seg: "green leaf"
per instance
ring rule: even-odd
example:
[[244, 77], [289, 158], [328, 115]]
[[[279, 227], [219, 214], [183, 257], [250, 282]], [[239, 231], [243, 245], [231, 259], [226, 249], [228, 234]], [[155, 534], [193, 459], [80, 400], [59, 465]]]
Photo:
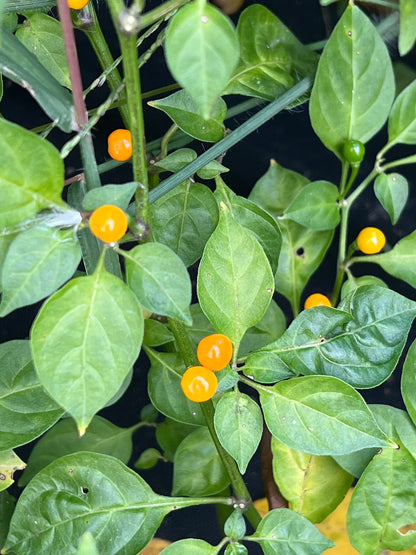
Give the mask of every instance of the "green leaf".
[[59, 21], [43, 13], [31, 13], [18, 28], [16, 32], [16, 36], [19, 40], [39, 61], [52, 76], [62, 85], [71, 89], [71, 84], [64, 42], [63, 40], [62, 27]]
[[179, 353], [163, 353], [146, 348], [146, 352], [150, 358], [151, 366], [148, 376], [148, 391], [152, 404], [163, 414], [176, 421], [199, 426], [205, 423], [199, 404], [191, 401], [186, 398], [182, 391], [180, 383], [182, 376], [186, 369], [182, 359]]
[[409, 188], [407, 179], [403, 176], [397, 173], [384, 174], [384, 173], [377, 177], [374, 183], [374, 191], [376, 196], [380, 203], [389, 215], [393, 225], [396, 224], [408, 199]]
[[178, 172], [180, 170], [197, 158], [197, 153], [193, 149], [187, 148], [181, 148], [169, 154], [160, 160], [155, 163], [155, 167], [174, 173]]
[[225, 550], [224, 555], [248, 555], [248, 551], [246, 547], [242, 544], [238, 542], [232, 542], [227, 545]]
[[400, 56], [403, 56], [411, 50], [416, 40], [416, 4], [411, 0], [400, 0], [400, 19], [399, 50]]
[[4, 264], [4, 261], [7, 255], [8, 250], [17, 233], [13, 233], [2, 235], [0, 231], [0, 292], [2, 292], [2, 268]]
[[2, 491], [0, 494], [0, 546], [3, 546], [6, 540], [7, 535], [11, 518], [15, 507], [15, 499], [6, 491]]
[[318, 59], [316, 54], [302, 44], [278, 18], [264, 6], [256, 4], [247, 8], [240, 14], [237, 30], [241, 49], [240, 60], [225, 91], [228, 94], [239, 94], [257, 97], [267, 100], [273, 100], [292, 87], [305, 76], [314, 74]]
[[341, 455], [369, 447], [381, 447], [390, 445], [385, 435], [376, 424], [373, 416], [361, 396], [349, 385], [337, 378], [322, 376], [307, 376], [283, 381], [272, 387], [258, 386], [261, 404], [266, 423], [273, 436], [291, 448], [317, 455]]
[[64, 411], [48, 396], [40, 383], [32, 363], [29, 340], [15, 340], [0, 344], [0, 366], [1, 370], [0, 393], [0, 451], [5, 451], [28, 443], [42, 434], [47, 430], [62, 416]]
[[[277, 271], [275, 277], [276, 291], [285, 296], [290, 302], [294, 313], [298, 313], [301, 295], [304, 288], [312, 275], [320, 265], [332, 241], [333, 231], [312, 231], [292, 221], [280, 220], [279, 224], [282, 234], [282, 243]], [[309, 184], [307, 178], [293, 171], [284, 168], [272, 160], [269, 168], [265, 175], [258, 181], [250, 194], [249, 199], [255, 202], [268, 212], [277, 220], [285, 211], [299, 192]]]
[[76, 555], [99, 555], [95, 540], [93, 536], [90, 532], [85, 532], [81, 537], [78, 549]]
[[[0, 65], [0, 73], [7, 77], [27, 90], [49, 117], [63, 131], [69, 134], [76, 126], [73, 111], [72, 97], [68, 90], [63, 87], [25, 46], [9, 31], [3, 26], [1, 32]], [[38, 165], [42, 167], [40, 160]], [[18, 11], [22, 10], [19, 5]]]
[[127, 282], [143, 307], [153, 313], [175, 318], [184, 323], [189, 325], [192, 321], [189, 311], [189, 306], [191, 302], [191, 284], [189, 275], [181, 259], [168, 247], [161, 243], [152, 242], [139, 245], [130, 250], [122, 252], [126, 259], [126, 274]]
[[359, 287], [364, 285], [368, 285], [384, 287], [388, 287], [384, 281], [377, 277], [370, 275], [366, 276], [361, 276], [357, 278], [350, 274], [347, 279], [344, 283], [341, 290], [341, 300], [344, 300], [347, 296], [355, 291]]
[[414, 232], [398, 241], [394, 247], [390, 251], [376, 255], [370, 255], [366, 257], [369, 262], [374, 262], [380, 265], [386, 272], [395, 277], [403, 280], [410, 284], [411, 286], [416, 288], [416, 230]]
[[214, 424], [220, 443], [229, 454], [236, 460], [241, 474], [245, 473], [248, 465], [252, 457], [256, 451], [260, 442], [263, 430], [263, 421], [261, 411], [257, 403], [247, 395], [238, 391], [233, 390], [224, 394], [219, 400], [215, 408]]
[[316, 181], [304, 186], [289, 205], [283, 214], [283, 218], [288, 218], [307, 228], [317, 230], [330, 230], [335, 228], [340, 222], [340, 217], [338, 200], [339, 194], [338, 188], [334, 185], [326, 181]]
[[393, 432], [393, 439], [398, 442], [399, 448], [387, 447], [380, 450], [369, 464], [356, 485], [348, 510], [347, 517], [348, 534], [352, 545], [363, 555], [373, 555], [384, 550], [403, 551], [412, 548], [415, 544], [415, 537], [414, 524], [416, 520], [416, 507], [414, 503], [416, 492], [416, 466], [415, 453], [411, 454], [404, 444], [401, 437], [406, 428], [410, 429], [415, 436], [415, 428], [409, 424], [407, 415], [401, 410], [386, 406], [378, 408], [377, 412], [380, 425], [385, 425], [386, 432]]
[[392, 107], [388, 122], [389, 146], [397, 143], [406, 144], [416, 144], [416, 81], [414, 81], [404, 89], [396, 99]]
[[203, 185], [186, 181], [173, 189], [150, 206], [150, 218], [153, 223], [152, 230], [154, 240], [164, 244], [171, 248], [183, 261], [187, 267], [195, 263], [202, 255], [205, 244], [217, 226], [218, 220], [218, 207], [215, 198], [209, 188]]
[[200, 539], [189, 538], [176, 541], [163, 549], [163, 555], [215, 555], [219, 552], [219, 548], [208, 543]]
[[267, 513], [258, 526], [256, 531], [253, 535], [248, 537], [253, 541], [258, 542], [266, 555], [319, 555], [327, 549], [335, 545], [332, 541], [323, 536], [319, 530], [310, 522], [305, 518], [291, 510], [283, 508], [281, 509], [275, 509]]
[[[263, 351], [267, 351], [266, 359], [273, 370], [273, 363], [278, 373], [285, 365], [294, 373], [307, 375], [312, 374], [329, 375], [337, 377], [357, 388], [363, 389], [373, 387], [385, 381], [394, 370], [405, 345], [408, 333], [416, 314], [416, 304], [390, 289], [376, 286], [363, 286], [358, 288], [340, 304], [340, 310], [328, 307], [318, 307], [302, 312], [293, 322], [284, 335], [275, 342], [250, 356], [247, 361], [248, 372], [252, 363], [256, 367], [261, 366]], [[267, 353], [273, 353], [274, 359]]]
[[15, 471], [24, 469], [26, 465], [14, 452], [13, 450], [9, 450], [5, 451], [0, 451], [0, 491], [4, 490], [11, 486], [14, 482], [13, 476]]
[[127, 464], [130, 458], [132, 450], [132, 429], [123, 429], [96, 415], [92, 420], [86, 432], [83, 437], [79, 437], [75, 423], [72, 419], [67, 418], [59, 422], [38, 440], [32, 451], [27, 462], [27, 467], [19, 480], [19, 487], [26, 486], [33, 477], [42, 469], [59, 457], [80, 451], [86, 451], [106, 454], [115, 456], [123, 462]]
[[56, 5], [56, 0], [5, 0], [4, 11], [5, 13], [12, 12], [40, 9], [41, 8], [50, 8]]
[[11, 521], [5, 551], [12, 551], [19, 555], [30, 553], [57, 553], [76, 554], [81, 537], [87, 532], [91, 532], [95, 538], [98, 552], [113, 555], [124, 553], [138, 553], [145, 547], [155, 533], [165, 515], [175, 508], [193, 505], [195, 501], [156, 495], [143, 479], [117, 459], [103, 454], [82, 452], [65, 456], [55, 461], [36, 475], [23, 492], [19, 499]]
[[273, 294], [273, 275], [265, 253], [258, 242], [249, 231], [237, 223], [223, 203], [217, 228], [207, 242], [199, 268], [197, 286], [198, 297], [202, 309], [218, 332], [227, 335], [233, 343], [236, 352], [238, 352], [240, 342], [247, 329], [259, 322], [267, 309]]
[[17, 308], [34, 303], [49, 295], [55, 291], [73, 275], [77, 268], [81, 258], [80, 246], [73, 230], [65, 231], [59, 231], [55, 229], [39, 227], [22, 232], [14, 239], [9, 248], [4, 263], [2, 273], [2, 280], [3, 294], [0, 309], [0, 316], [4, 316]]
[[246, 524], [240, 508], [236, 508], [227, 519], [224, 525], [224, 532], [226, 536], [235, 540], [242, 539], [246, 533]]
[[196, 430], [183, 439], [175, 452], [173, 481], [172, 492], [173, 495], [185, 495], [190, 497], [205, 496], [212, 495], [220, 492], [226, 488], [230, 482], [227, 472], [219, 455], [208, 429], [204, 427]]
[[117, 206], [126, 212], [130, 201], [137, 188], [138, 184], [137, 182], [127, 182], [127, 183], [111, 185], [106, 185], [92, 189], [86, 193], [83, 199], [82, 206], [85, 211], [93, 211], [100, 206], [107, 204], [111, 204]]
[[386, 46], [372, 23], [357, 6], [350, 4], [347, 8], [333, 31], [321, 56], [310, 100], [310, 115], [313, 128], [325, 146], [343, 160], [342, 149], [346, 141], [352, 139], [365, 143], [375, 135], [387, 119], [394, 98], [395, 86], [391, 60]]
[[414, 341], [408, 350], [406, 358], [404, 362], [401, 380], [401, 392], [405, 405], [410, 417], [416, 426], [416, 370], [415, 372], [416, 364], [416, 341]]
[[334, 458], [339, 465], [350, 474], [359, 479], [367, 466], [379, 449], [375, 448], [369, 448], [357, 451], [344, 455], [338, 455], [334, 457]]
[[166, 418], [165, 421], [158, 425], [156, 431], [156, 438], [158, 443], [163, 450], [164, 457], [173, 462], [175, 452], [182, 440], [188, 435], [195, 430], [195, 426], [193, 426], [179, 422]]
[[35, 365], [41, 382], [50, 395], [74, 417], [81, 436], [95, 414], [116, 394], [139, 354], [143, 335], [143, 316], [141, 308], [132, 292], [121, 280], [100, 267], [93, 275], [73, 279], [45, 302], [33, 325], [31, 333], [31, 343]]
[[326, 518], [339, 504], [352, 484], [353, 476], [349, 474], [338, 465], [332, 457], [313, 455], [292, 449], [280, 442], [276, 438], [272, 438], [273, 468], [274, 479], [283, 496], [289, 501], [291, 508], [314, 523], [320, 522]]
[[149, 105], [166, 113], [181, 130], [192, 137], [201, 141], [208, 142], [217, 142], [224, 137], [225, 131], [224, 121], [227, 111], [227, 106], [222, 98], [216, 98], [210, 110], [207, 117], [203, 117], [199, 101], [193, 99], [189, 91], [182, 90], [169, 95], [168, 97], [148, 102]]
[[224, 166], [214, 159], [202, 168], [196, 172], [198, 176], [202, 179], [207, 180], [212, 179], [219, 175], [219, 174], [228, 172], [230, 170]]
[[58, 151], [48, 142], [35, 134], [5, 120], [0, 118], [0, 230], [5, 227], [12, 226], [34, 215], [43, 208], [63, 204], [60, 196], [64, 185], [64, 169], [63, 162]]
[[216, 181], [217, 184], [216, 197], [227, 205], [231, 213], [237, 222], [253, 234], [262, 247], [269, 261], [272, 271], [276, 272], [281, 247], [282, 239], [281, 231], [276, 221], [262, 208], [253, 202], [245, 198], [235, 194], [232, 190], [227, 187], [222, 179], [219, 176]]
[[144, 451], [141, 454], [134, 464], [135, 468], [140, 469], [148, 469], [153, 468], [162, 457], [160, 452], [154, 448], [149, 448]]
[[181, 8], [170, 21], [167, 31], [165, 43], [166, 60], [173, 76], [189, 94], [199, 108], [204, 119], [208, 120], [216, 100], [225, 87], [237, 63], [239, 55], [239, 45], [237, 35], [231, 21], [216, 8], [204, 2], [195, 2]]
[[159, 321], [147, 318], [144, 323], [145, 324], [144, 331], [143, 344], [150, 347], [163, 345], [170, 342], [174, 341], [174, 337], [166, 325]]

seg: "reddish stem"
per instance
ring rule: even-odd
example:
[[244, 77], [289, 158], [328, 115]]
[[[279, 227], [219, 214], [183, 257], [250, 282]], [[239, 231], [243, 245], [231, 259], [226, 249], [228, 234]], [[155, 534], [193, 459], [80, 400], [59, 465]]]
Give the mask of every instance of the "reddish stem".
[[261, 442], [261, 470], [263, 482], [265, 489], [266, 498], [267, 498], [270, 510], [278, 508], [288, 508], [288, 501], [283, 497], [274, 480], [272, 466], [271, 435], [271, 434], [266, 425], [264, 424]]

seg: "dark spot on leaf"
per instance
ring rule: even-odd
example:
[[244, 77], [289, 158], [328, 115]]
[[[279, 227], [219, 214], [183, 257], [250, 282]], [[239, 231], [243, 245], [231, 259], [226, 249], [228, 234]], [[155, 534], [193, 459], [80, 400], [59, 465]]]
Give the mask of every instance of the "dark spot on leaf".
[[299, 256], [300, 258], [304, 258], [305, 254], [304, 248], [302, 247], [298, 247], [295, 252], [296, 256]]
[[69, 469], [69, 474], [71, 475], [73, 473], [73, 469]]
[[83, 494], [87, 494], [89, 493], [89, 489], [85, 487], [81, 487], [81, 491]]
[[5, 474], [1, 473], [0, 474], [0, 480], [6, 480], [6, 478]]

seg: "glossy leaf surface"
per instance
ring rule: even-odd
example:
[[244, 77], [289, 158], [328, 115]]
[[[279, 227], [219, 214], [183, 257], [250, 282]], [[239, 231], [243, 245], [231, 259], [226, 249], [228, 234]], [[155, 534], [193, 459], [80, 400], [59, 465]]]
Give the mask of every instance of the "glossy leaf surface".
[[93, 533], [96, 540], [98, 552], [104, 552], [109, 555], [124, 553], [136, 553], [145, 547], [156, 531], [165, 515], [176, 507], [193, 505], [192, 501], [163, 497], [155, 494], [143, 479], [117, 459], [103, 454], [82, 452], [65, 456], [52, 463], [38, 474], [25, 489], [20, 498], [11, 521], [6, 550], [22, 555], [32, 552], [76, 554], [81, 537], [88, 531]]
[[[1, 35], [2, 39], [1, 43], [0, 72], [27, 90], [46, 113], [53, 122], [54, 120], [63, 132], [71, 132], [75, 126], [72, 98], [68, 90], [62, 87], [59, 83], [28, 49], [9, 31], [3, 27]], [[19, 6], [18, 11], [24, 10]]]
[[272, 12], [262, 5], [256, 4], [246, 8], [240, 16], [237, 29], [241, 52], [239, 62], [226, 89], [226, 94], [239, 94], [257, 97], [267, 100], [273, 100], [290, 88], [297, 82], [307, 75], [313, 74], [316, 68], [317, 58], [316, 54], [304, 46], [291, 32]]
[[172, 491], [173, 495], [184, 495], [192, 497], [201, 496], [206, 496], [221, 492], [229, 485], [229, 479], [228, 475], [209, 432], [208, 428], [202, 427], [189, 434], [180, 444], [175, 452], [173, 482]]
[[343, 160], [342, 149], [345, 142], [351, 139], [365, 143], [375, 135], [387, 119], [394, 97], [395, 85], [391, 62], [387, 48], [370, 20], [357, 6], [350, 4], [347, 8], [333, 31], [321, 56], [310, 100], [310, 115], [313, 128], [325, 146]]
[[319, 555], [327, 549], [334, 545], [332, 541], [326, 538], [321, 533], [314, 525], [305, 518], [293, 511], [284, 508], [282, 509], [275, 509], [266, 514], [260, 523], [255, 533], [249, 538], [260, 543], [265, 555]]
[[218, 10], [208, 3], [196, 2], [181, 8], [171, 20], [167, 30], [165, 46], [167, 63], [173, 76], [186, 90], [199, 107], [203, 118], [209, 120], [215, 101], [224, 89], [238, 60], [239, 52], [238, 38], [231, 21]]
[[262, 365], [270, 371], [276, 370], [277, 374], [287, 367], [293, 373], [309, 375], [310, 374], [331, 375], [339, 378], [357, 388], [370, 388], [382, 383], [394, 370], [404, 347], [412, 323], [416, 315], [416, 304], [388, 288], [373, 286], [363, 286], [358, 288], [338, 306], [341, 310], [328, 307], [315, 307], [302, 312], [293, 322], [285, 333], [276, 342], [249, 356], [247, 363], [249, 373], [251, 365], [258, 368]]
[[42, 383], [51, 396], [73, 416], [80, 432], [84, 433], [94, 414], [99, 410], [117, 393], [140, 351], [143, 334], [143, 316], [141, 308], [131, 290], [119, 279], [101, 268], [92, 275], [74, 279], [46, 301], [36, 319], [31, 332], [31, 342], [35, 366]]
[[390, 251], [376, 255], [367, 256], [369, 262], [375, 262], [380, 265], [383, 269], [391, 275], [405, 281], [416, 288], [416, 231], [413, 231], [412, 233], [398, 241]]
[[237, 222], [226, 207], [222, 205], [219, 224], [207, 243], [199, 266], [197, 288], [199, 301], [202, 309], [218, 332], [227, 335], [233, 343], [236, 351], [245, 332], [262, 318], [269, 304], [273, 294], [273, 275], [265, 253], [254, 236]]
[[416, 342], [413, 342], [408, 351], [403, 367], [401, 382], [401, 392], [405, 405], [410, 417], [415, 425], [416, 427]]
[[396, 224], [408, 199], [409, 189], [407, 178], [397, 173], [392, 173], [390, 174], [380, 174], [376, 179], [374, 183], [374, 192], [380, 203], [389, 215], [393, 225]]
[[236, 460], [241, 474], [245, 473], [247, 466], [259, 445], [263, 430], [263, 421], [261, 411], [257, 403], [247, 395], [238, 391], [232, 390], [224, 394], [218, 402], [215, 408], [215, 412], [214, 425], [220, 442], [226, 451]]
[[389, 445], [386, 436], [377, 425], [370, 411], [361, 396], [349, 385], [336, 378], [323, 376], [308, 376], [280, 382], [272, 387], [261, 386], [259, 390], [261, 403], [266, 423], [273, 436], [291, 448], [318, 455], [341, 455], [367, 447], [379, 447]]
[[71, 89], [71, 84], [62, 32], [62, 28], [59, 21], [43, 13], [33, 13], [28, 16], [16, 32], [16, 36], [26, 47], [31, 52], [36, 56], [39, 61], [52, 76], [62, 85]]
[[17, 308], [34, 303], [53, 293], [75, 273], [81, 258], [81, 252], [79, 243], [73, 230], [65, 231], [59, 231], [55, 229], [39, 227], [22, 232], [14, 239], [9, 248], [3, 265], [2, 278], [3, 295], [0, 310], [0, 316], [4, 316]]
[[34, 215], [43, 208], [62, 203], [60, 195], [64, 185], [64, 166], [58, 151], [48, 142], [33, 133], [1, 118], [0, 126], [0, 229], [14, 225]]
[[187, 267], [191, 265], [201, 257], [203, 250], [208, 239], [215, 229], [218, 222], [218, 208], [217, 203], [212, 193], [207, 187], [197, 183], [186, 181], [178, 186], [151, 205], [150, 212], [153, 223], [152, 230], [155, 240], [168, 246], [179, 256]]
[[404, 89], [396, 99], [392, 107], [388, 122], [389, 144], [401, 143], [404, 144], [416, 144], [416, 110], [415, 106], [416, 100], [416, 81], [414, 81]]
[[5, 451], [27, 443], [38, 437], [47, 430], [63, 415], [63, 411], [47, 394], [41, 384], [33, 366], [29, 341], [23, 340], [15, 340], [0, 344], [0, 451]]
[[94, 416], [84, 436], [80, 438], [74, 421], [69, 418], [63, 419], [39, 439], [31, 452], [27, 462], [27, 467], [19, 480], [19, 487], [23, 487], [41, 470], [56, 459], [67, 454], [83, 451], [96, 452], [115, 456], [126, 464], [131, 456], [132, 448], [132, 430], [120, 428], [102, 417]]
[[282, 494], [290, 502], [290, 508], [315, 523], [320, 522], [326, 518], [339, 504], [352, 484], [353, 476], [349, 474], [338, 465], [332, 457], [311, 455], [288, 447], [273, 437], [272, 442], [273, 464], [273, 473], [274, 479]]
[[414, 524], [416, 520], [416, 508], [414, 502], [416, 491], [416, 462], [415, 457], [416, 431], [405, 412], [388, 406], [375, 406], [375, 414], [380, 426], [399, 444], [400, 448], [387, 447], [382, 449], [368, 465], [355, 488], [348, 511], [347, 519], [348, 533], [352, 544], [362, 555], [372, 555], [387, 549], [395, 551], [400, 551], [412, 548], [415, 543]]
[[145, 349], [151, 361], [151, 366], [148, 377], [148, 393], [153, 405], [163, 414], [174, 420], [187, 424], [200, 425], [204, 425], [205, 421], [198, 403], [195, 403], [187, 399], [183, 393], [180, 384], [181, 378], [186, 368], [179, 353], [162, 353], [149, 349]]
[[127, 182], [127, 183], [111, 185], [111, 184], [101, 186], [88, 191], [83, 198], [82, 205], [83, 210], [88, 211], [92, 211], [101, 206], [107, 204], [111, 204], [117, 206], [126, 212], [130, 201], [138, 186], [137, 182]]
[[201, 109], [199, 105], [190, 95], [186, 90], [181, 90], [165, 98], [148, 102], [149, 105], [166, 113], [180, 129], [189, 135], [201, 141], [210, 142], [216, 142], [220, 140], [224, 137], [225, 130], [224, 121], [227, 110], [226, 104], [222, 98], [216, 99], [210, 111], [208, 120], [201, 115]]

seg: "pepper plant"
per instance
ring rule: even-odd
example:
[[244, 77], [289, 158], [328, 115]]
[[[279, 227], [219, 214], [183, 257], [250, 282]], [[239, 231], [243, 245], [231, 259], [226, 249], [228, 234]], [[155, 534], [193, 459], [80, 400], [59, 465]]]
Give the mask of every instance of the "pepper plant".
[[[363, 555], [410, 549], [416, 542], [416, 348], [409, 335], [416, 312], [416, 302], [393, 289], [400, 281], [416, 288], [416, 230], [393, 243], [368, 218], [358, 239], [351, 233], [351, 218], [365, 191], [374, 187], [373, 207], [385, 211], [395, 226], [409, 198], [408, 181], [397, 170], [416, 161], [416, 80], [397, 93], [391, 57], [376, 26], [354, 1], [342, 4], [338, 21], [327, 40], [313, 48], [303, 45], [275, 14], [259, 3], [247, 6], [233, 21], [207, 0], [168, 0], [146, 8], [144, 1], [100, 0], [70, 4], [82, 10], [71, 10], [65, 0], [11, 0], [2, 0], [0, 74], [27, 89], [45, 113], [45, 125], [31, 131], [4, 118], [0, 119], [0, 317], [42, 300], [28, 339], [11, 339], [0, 346], [0, 553], [135, 555], [145, 548], [169, 512], [198, 505], [222, 505], [223, 536], [215, 546], [200, 538], [183, 538], [164, 549], [164, 554], [246, 554], [257, 545], [266, 555], [319, 554], [334, 546], [315, 526], [339, 505], [352, 484], [356, 483], [348, 511], [348, 532], [352, 546]], [[292, 107], [308, 112], [316, 137], [339, 162], [339, 181], [328, 181], [323, 162], [320, 179], [312, 182], [280, 160], [272, 160], [246, 199], [227, 185], [227, 151], [243, 138], [282, 111]], [[103, 408], [122, 398], [135, 373], [147, 372], [149, 404], [130, 428], [121, 428], [98, 414]], [[262, 439], [270, 511], [261, 519], [243, 477]], [[108, 109], [119, 109], [121, 144], [109, 143], [113, 159], [97, 164], [93, 129]], [[172, 82], [162, 90], [142, 93], [140, 70], [162, 46]], [[406, 411], [384, 404], [368, 405], [361, 393], [382, 384], [401, 368], [401, 393]], [[85, 33], [103, 71], [83, 90], [73, 30]], [[402, 56], [412, 49], [416, 36], [416, 13], [412, 0], [400, 0], [399, 50]], [[140, 469], [173, 463], [172, 496], [158, 495], [146, 482]], [[312, 291], [307, 287], [311, 276], [322, 271], [330, 246], [336, 250], [332, 291]], [[144, 101], [171, 121], [161, 140], [147, 142]], [[122, 55], [114, 61], [100, 25], [100, 15], [109, 8]], [[145, 449], [136, 464], [131, 463], [132, 443], [140, 444], [139, 428], [153, 426], [159, 449]], [[79, 154], [83, 172], [64, 178], [68, 154]], [[125, 183], [110, 183], [106, 173], [123, 165], [132, 170]], [[90, 91], [108, 84], [108, 96], [100, 106], [90, 105]], [[230, 132], [223, 122], [250, 108], [250, 117]], [[68, 137], [60, 151], [47, 137], [55, 127]], [[21, 460], [19, 448], [38, 439], [26, 461]], [[384, 142], [375, 157], [366, 153], [374, 138]], [[362, 264], [382, 271], [383, 278], [361, 273]], [[208, 336], [214, 334], [231, 347], [226, 354]], [[404, 157], [396, 154], [399, 143], [411, 150]], [[13, 472], [26, 468], [14, 485]], [[398, 24], [395, 11], [387, 22]], [[225, 361], [211, 366], [213, 356]]]

